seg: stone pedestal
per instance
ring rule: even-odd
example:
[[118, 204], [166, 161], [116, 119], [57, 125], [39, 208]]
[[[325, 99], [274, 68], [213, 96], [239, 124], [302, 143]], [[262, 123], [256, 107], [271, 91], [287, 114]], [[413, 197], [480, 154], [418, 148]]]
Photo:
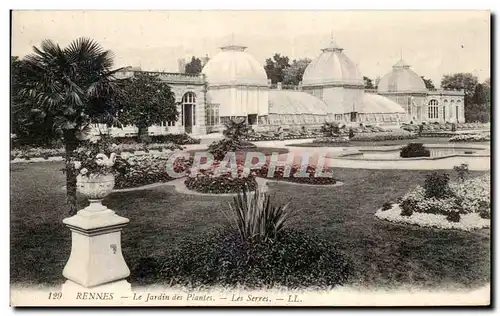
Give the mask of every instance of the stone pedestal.
[[72, 247], [70, 257], [62, 273], [68, 280], [63, 286], [63, 290], [70, 291], [81, 291], [85, 289], [89, 291], [99, 290], [103, 287], [108, 288], [113, 288], [118, 291], [130, 291], [130, 284], [124, 279], [130, 275], [130, 271], [122, 255], [121, 242], [121, 230], [128, 224], [129, 220], [116, 214], [111, 210], [102, 205], [91, 200], [91, 205], [80, 211], [74, 216], [64, 219], [63, 223], [69, 227], [72, 233]]

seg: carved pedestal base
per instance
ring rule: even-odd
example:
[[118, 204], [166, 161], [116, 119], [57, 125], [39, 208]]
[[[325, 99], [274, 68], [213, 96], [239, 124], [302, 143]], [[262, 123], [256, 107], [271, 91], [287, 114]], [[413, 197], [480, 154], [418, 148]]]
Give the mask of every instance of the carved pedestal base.
[[[121, 281], [126, 282], [124, 279], [130, 275], [130, 271], [126, 264], [122, 254], [121, 243], [121, 229], [126, 226], [129, 221], [128, 219], [117, 215], [114, 211], [106, 208], [105, 210], [93, 211], [85, 209], [81, 210], [74, 216], [62, 220], [70, 229], [72, 233], [72, 247], [70, 257], [63, 271], [63, 275], [69, 280], [85, 288], [92, 288]], [[64, 288], [69, 288], [66, 284]]]

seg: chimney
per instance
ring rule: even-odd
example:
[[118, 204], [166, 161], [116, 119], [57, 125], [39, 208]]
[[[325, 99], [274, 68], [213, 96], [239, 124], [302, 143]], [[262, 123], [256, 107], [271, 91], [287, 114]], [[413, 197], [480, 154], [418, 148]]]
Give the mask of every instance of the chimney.
[[277, 84], [277, 89], [280, 90], [282, 89], [282, 84], [283, 83], [279, 82]]

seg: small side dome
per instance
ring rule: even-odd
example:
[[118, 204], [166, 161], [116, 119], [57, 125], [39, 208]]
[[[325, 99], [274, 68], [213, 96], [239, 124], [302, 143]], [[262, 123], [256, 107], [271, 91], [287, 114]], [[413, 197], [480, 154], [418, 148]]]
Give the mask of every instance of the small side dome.
[[237, 85], [260, 86], [268, 86], [267, 76], [263, 66], [257, 62], [253, 56], [245, 51], [246, 47], [244, 46], [231, 44], [226, 46], [221, 47], [221, 51], [208, 61], [201, 72], [205, 74], [208, 86], [216, 86], [227, 85], [232, 86]]
[[427, 91], [425, 84], [422, 78], [412, 70], [410, 69], [410, 65], [402, 59], [393, 66], [393, 70], [382, 77], [382, 78], [378, 84], [378, 89], [377, 87], [379, 93], [393, 93], [397, 92], [412, 93], [422, 93]]
[[333, 40], [328, 47], [322, 49], [322, 53], [308, 65], [304, 72], [303, 78], [302, 82], [303, 86], [317, 86], [333, 84], [338, 85], [345, 85], [364, 86], [363, 78], [359, 71], [358, 67], [354, 64], [344, 52], [342, 48]]

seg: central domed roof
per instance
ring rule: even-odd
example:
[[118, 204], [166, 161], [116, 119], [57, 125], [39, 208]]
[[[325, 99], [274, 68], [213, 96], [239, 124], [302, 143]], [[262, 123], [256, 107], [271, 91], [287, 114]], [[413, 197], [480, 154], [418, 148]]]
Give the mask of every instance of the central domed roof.
[[377, 88], [379, 93], [422, 93], [427, 91], [425, 84], [423, 80], [420, 76], [410, 69], [410, 65], [402, 59], [393, 66], [393, 70], [385, 75], [380, 81]]
[[347, 85], [364, 86], [363, 78], [359, 71], [358, 67], [351, 61], [336, 42], [332, 40], [329, 46], [322, 49], [322, 53], [308, 65], [304, 73], [302, 82], [303, 86], [317, 86], [333, 84], [336, 85]]
[[226, 46], [221, 47], [221, 51], [208, 61], [201, 72], [205, 74], [208, 86], [216, 86], [227, 85], [232, 86], [237, 85], [260, 86], [268, 86], [267, 76], [263, 66], [255, 60], [253, 56], [245, 51], [246, 47], [244, 46], [231, 44]]

